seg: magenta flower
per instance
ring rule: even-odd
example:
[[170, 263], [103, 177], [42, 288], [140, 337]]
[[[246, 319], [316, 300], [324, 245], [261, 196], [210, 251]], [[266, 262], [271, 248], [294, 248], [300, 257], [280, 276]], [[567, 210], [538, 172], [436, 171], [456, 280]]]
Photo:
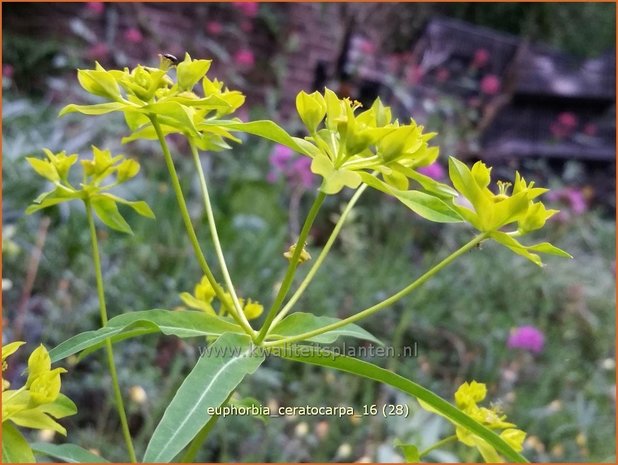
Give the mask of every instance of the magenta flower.
[[536, 354], [540, 353], [543, 349], [545, 341], [544, 334], [540, 330], [533, 326], [527, 326], [519, 327], [511, 331], [507, 343], [507, 347], [511, 349], [521, 349], [529, 351]]
[[575, 187], [563, 187], [565, 188], [550, 191], [547, 195], [547, 200], [554, 202], [561, 202], [567, 205], [569, 209], [573, 214], [578, 215], [585, 213], [588, 209], [587, 202], [583, 191]]
[[276, 144], [269, 158], [271, 169], [266, 178], [268, 182], [275, 183], [281, 174], [292, 187], [299, 186], [305, 188], [309, 188], [313, 185], [314, 177], [311, 171], [311, 159], [304, 157], [299, 158], [295, 157], [293, 150], [283, 145]]
[[9, 79], [13, 77], [14, 73], [14, 67], [10, 64], [3, 64], [2, 67], [2, 73], [3, 77], [9, 78]]
[[579, 215], [585, 213], [587, 210], [587, 204], [582, 191], [574, 188], [569, 188], [571, 189], [567, 189], [566, 196], [571, 209], [575, 215]]
[[418, 168], [418, 172], [424, 175], [432, 178], [439, 181], [445, 178], [445, 171], [441, 164], [437, 162], [435, 162], [430, 165], [424, 167]]
[[128, 28], [124, 33], [124, 38], [128, 43], [137, 44], [142, 42], [143, 40], [143, 36], [140, 30], [136, 28]]
[[489, 60], [490, 56], [489, 52], [485, 49], [476, 49], [472, 62], [472, 66], [475, 68], [481, 68], [487, 64]]
[[358, 45], [361, 52], [366, 55], [371, 55], [375, 53], [377, 49], [377, 48], [374, 42], [370, 40], [365, 38], [361, 38]]
[[481, 92], [487, 95], [496, 95], [500, 91], [501, 85], [501, 81], [496, 75], [492, 74], [487, 74], [489, 75], [484, 76], [481, 81], [480, 86]]
[[103, 2], [87, 2], [86, 7], [88, 10], [96, 14], [101, 14], [104, 12], [105, 6]]
[[223, 27], [221, 23], [217, 21], [211, 21], [206, 24], [206, 31], [210, 34], [214, 36], [218, 35], [223, 31]]
[[276, 144], [269, 158], [270, 164], [276, 169], [282, 172], [285, 170], [289, 162], [293, 157], [294, 153], [292, 149], [280, 144]]
[[578, 122], [577, 116], [571, 112], [563, 112], [558, 115], [557, 120], [559, 124], [569, 129], [573, 129], [577, 126]]
[[255, 17], [257, 15], [259, 8], [259, 3], [255, 2], [232, 2], [233, 6], [244, 15], [251, 18]]
[[239, 49], [234, 55], [234, 62], [239, 66], [246, 68], [252, 68], [255, 63], [255, 59], [254, 55], [252, 51], [248, 49]]

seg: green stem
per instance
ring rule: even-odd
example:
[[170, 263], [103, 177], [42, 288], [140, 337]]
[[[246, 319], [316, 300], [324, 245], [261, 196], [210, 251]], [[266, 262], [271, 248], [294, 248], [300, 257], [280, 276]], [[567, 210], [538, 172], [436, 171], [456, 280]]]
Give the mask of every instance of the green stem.
[[203, 199], [211, 236], [224, 280], [228, 290], [232, 298], [233, 304], [238, 315], [245, 325], [251, 327], [244, 313], [238, 298], [228, 269], [225, 260], [218, 233], [205, 177], [197, 148], [192, 144], [190, 144], [195, 166], [198, 174]]
[[481, 233], [475, 237], [469, 242], [437, 264], [409, 285], [395, 294], [381, 302], [358, 313], [345, 319], [312, 331], [291, 337], [264, 343], [264, 347], [271, 347], [283, 345], [308, 339], [316, 336], [342, 327], [368, 317], [389, 306], [401, 299], [410, 293], [430, 279], [437, 273], [451, 263], [456, 259], [473, 248], [479, 243], [486, 238], [487, 233]]
[[[188, 448], [181, 458], [181, 463], [193, 463], [198, 453], [207, 437], [216, 424], [220, 416], [218, 415], [213, 415], [197, 434], [191, 442]], [[221, 405], [221, 407], [226, 405], [233, 394], [233, 391]]]
[[321, 206], [326, 198], [326, 194], [319, 190], [317, 195], [305, 221], [296, 244], [293, 255], [289, 262], [287, 270], [277, 295], [270, 309], [255, 341], [256, 344], [260, 344], [264, 339], [267, 334], [273, 320], [281, 306], [291, 286], [301, 253], [304, 248], [305, 243], [313, 223]]
[[327, 242], [318, 257], [313, 264], [310, 270], [296, 291], [278, 314], [277, 314], [272, 323], [273, 326], [283, 319], [285, 316], [293, 307], [300, 298], [313, 279], [318, 270], [328, 254], [340, 232], [348, 216], [362, 194], [368, 186], [364, 184], [354, 194], [346, 206], [336, 224]]
[[186, 203], [172, 157], [159, 123], [155, 115], [151, 115], [150, 118], [159, 140], [167, 167], [171, 178], [173, 189], [175, 192], [180, 211], [185, 227], [187, 234], [192, 245], [199, 264], [202, 271], [215, 291], [217, 297], [235, 320], [252, 339], [256, 339], [254, 330], [243, 322], [233, 306], [231, 306], [226, 298], [223, 290], [216, 280], [210, 268], [202, 251], [194, 229], [191, 220]]
[[457, 436], [455, 435], [451, 435], [437, 442], [431, 446], [419, 453], [419, 459], [426, 455], [432, 451], [457, 440]]
[[[131, 462], [136, 464], [137, 460], [135, 453], [128, 424], [114, 360], [112, 343], [109, 338], [105, 340], [106, 353], [109, 369], [112, 380], [112, 385], [116, 406], [120, 420], [122, 432]], [[106, 306], [103, 279], [95, 225], [92, 212], [92, 207], [89, 200], [85, 200], [86, 209], [92, 246], [92, 251], [95, 270], [100, 313], [102, 326], [106, 325], [108, 320]]]

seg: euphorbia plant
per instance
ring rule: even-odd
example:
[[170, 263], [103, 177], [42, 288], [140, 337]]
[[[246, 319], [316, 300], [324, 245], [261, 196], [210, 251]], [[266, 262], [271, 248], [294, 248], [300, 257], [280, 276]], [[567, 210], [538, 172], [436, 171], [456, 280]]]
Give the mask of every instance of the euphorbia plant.
[[[372, 364], [332, 352], [326, 346], [307, 351], [307, 343], [330, 344], [343, 335], [376, 341], [373, 336], [354, 323], [387, 309], [483, 241], [494, 240], [541, 266], [540, 253], [569, 257], [567, 253], [547, 243], [523, 245], [518, 238], [540, 228], [556, 211], [546, 209], [538, 197], [546, 191], [516, 175], [513, 186], [499, 181], [497, 190], [491, 187], [490, 170], [480, 161], [471, 168], [452, 157], [448, 162], [452, 187], [419, 173], [418, 169], [434, 163], [439, 149], [428, 144], [432, 136], [413, 120], [399, 122], [379, 99], [364, 111], [360, 104], [329, 91], [299, 94], [295, 105], [309, 135], [305, 138], [292, 137], [276, 123], [267, 120], [243, 122], [232, 116], [245, 99], [241, 93], [207, 77], [209, 60], [194, 60], [187, 54], [182, 62], [163, 55], [158, 68], [139, 66], [132, 70], [106, 70], [98, 64], [93, 70], [78, 70], [78, 80], [85, 90], [106, 100], [96, 105], [68, 105], [61, 113], [80, 112], [89, 116], [122, 111], [131, 134], [122, 140], [152, 139], [159, 142], [189, 241], [203, 273], [192, 294], [185, 292], [180, 296], [189, 309], [177, 311], [158, 309], [126, 312], [107, 321], [102, 310], [102, 328], [74, 336], [51, 351], [54, 362], [81, 351], [88, 353], [106, 346], [113, 372], [112, 345], [130, 337], [157, 332], [184, 338], [206, 337], [214, 349], [199, 359], [174, 396], [153, 433], [142, 460], [149, 462], [168, 462], [182, 454], [183, 461], [192, 461], [218, 418], [207, 411], [227, 403], [241, 381], [259, 367], [268, 353], [298, 362], [321, 365], [388, 384], [417, 398], [423, 407], [446, 417], [457, 426], [457, 438], [466, 444], [477, 446], [485, 458], [526, 461], [520, 454], [523, 432], [498, 435], [494, 430], [497, 423], [483, 421], [475, 404], [482, 399], [477, 383], [468, 385], [456, 397], [474, 399], [474, 403], [458, 400], [456, 407], [420, 385]], [[228, 149], [239, 131], [280, 143], [311, 159], [311, 170], [323, 178], [296, 242], [281, 245], [287, 265], [276, 294], [260, 326], [252, 326], [264, 309], [254, 296], [244, 299], [238, 296], [221, 247], [200, 152]], [[297, 302], [319, 271], [352, 209], [368, 186], [396, 199], [423, 218], [437, 223], [468, 223], [479, 232], [408, 285], [382, 301], [342, 319], [293, 311]], [[104, 310], [105, 302], [91, 209], [110, 227], [126, 232], [131, 231], [116, 207], [117, 202], [127, 204], [143, 215], [154, 216], [145, 204], [122, 200], [108, 193], [106, 189], [137, 174], [137, 165], [95, 148], [95, 160], [82, 162], [86, 177], [78, 190], [67, 181], [68, 169], [78, 157], [47, 153], [49, 161], [30, 160], [35, 170], [55, 184], [55, 190], [38, 198], [29, 212], [77, 197], [85, 202], [91, 227], [100, 301]], [[192, 222], [166, 136], [173, 133], [186, 137], [199, 181], [221, 283], [205, 257]], [[311, 258], [305, 247], [308, 235], [326, 197], [346, 188], [355, 190], [321, 252], [305, 266], [309, 268], [298, 288], [288, 299], [300, 263]], [[115, 172], [117, 182], [101, 187], [101, 180]], [[122, 419], [121, 396], [117, 387], [116, 399]], [[462, 237], [469, 233], [462, 227]]]

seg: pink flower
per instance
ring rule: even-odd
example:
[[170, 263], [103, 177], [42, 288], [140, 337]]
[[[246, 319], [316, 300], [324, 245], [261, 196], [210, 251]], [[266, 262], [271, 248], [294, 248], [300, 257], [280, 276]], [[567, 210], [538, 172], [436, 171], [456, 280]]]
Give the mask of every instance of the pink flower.
[[500, 79], [496, 75], [492, 74], [487, 74], [489, 75], [484, 76], [481, 81], [480, 86], [481, 92], [487, 95], [495, 95], [500, 91], [501, 83]]
[[445, 171], [441, 164], [437, 162], [435, 162], [430, 165], [423, 167], [419, 168], [417, 171], [422, 174], [426, 176], [430, 177], [436, 180], [441, 180], [445, 178]]
[[557, 119], [558, 123], [565, 127], [569, 129], [573, 129], [577, 126], [578, 122], [577, 116], [571, 112], [563, 112], [558, 115]]
[[[547, 195], [547, 200], [554, 202], [561, 202], [566, 205], [573, 214], [578, 215], [585, 213], [588, 209], [588, 205], [584, 193], [580, 189], [573, 187], [563, 187], [565, 188], [550, 191]], [[568, 213], [564, 213], [565, 217]], [[558, 214], [554, 216], [560, 215]]]
[[289, 161], [291, 160], [294, 154], [293, 150], [285, 146], [277, 143], [274, 147], [269, 159], [270, 164], [277, 170], [282, 172], [285, 171]]
[[587, 203], [581, 190], [573, 188], [569, 188], [571, 189], [567, 189], [566, 198], [568, 202], [570, 207], [574, 214], [579, 215], [585, 213], [587, 209]]
[[137, 44], [142, 42], [143, 40], [143, 36], [140, 30], [136, 28], [128, 28], [124, 33], [124, 38], [128, 43]]
[[366, 55], [371, 55], [375, 53], [377, 48], [375, 44], [375, 43], [368, 39], [362, 38], [361, 37], [359, 45], [359, 48], [362, 53]]
[[102, 2], [87, 2], [86, 7], [88, 10], [98, 15], [103, 13], [105, 8], [105, 4]]
[[292, 187], [299, 186], [305, 188], [309, 188], [313, 185], [314, 177], [311, 171], [311, 159], [304, 157], [299, 158], [295, 157], [293, 150], [280, 144], [276, 144], [269, 158], [271, 169], [266, 178], [268, 182], [273, 183], [277, 180], [280, 175], [283, 175], [287, 181]]
[[105, 58], [109, 55], [109, 50], [108, 45], [102, 42], [98, 42], [90, 47], [87, 52], [87, 57], [92, 60], [101, 60]]
[[472, 62], [472, 66], [475, 68], [480, 68], [486, 65], [489, 60], [490, 56], [489, 52], [485, 49], [476, 49]]
[[14, 73], [14, 67], [10, 64], [3, 64], [2, 67], [2, 76], [10, 79], [11, 78], [13, 77]]
[[445, 82], [449, 79], [450, 75], [450, 71], [447, 68], [441, 67], [437, 70], [436, 75], [436, 80], [441, 83]]
[[223, 27], [221, 23], [217, 21], [211, 21], [207, 23], [206, 27], [206, 31], [210, 34], [214, 36], [218, 35], [223, 31]]
[[593, 137], [597, 135], [598, 131], [598, 127], [593, 123], [587, 123], [584, 128], [583, 131], [587, 136]]
[[513, 349], [523, 349], [537, 354], [541, 352], [544, 346], [545, 338], [542, 332], [534, 326], [521, 326], [511, 331], [507, 343], [507, 347]]
[[251, 18], [255, 17], [257, 15], [259, 8], [259, 3], [255, 2], [232, 2], [233, 6], [244, 15]]
[[248, 68], [252, 68], [255, 63], [255, 59], [254, 55], [252, 51], [248, 49], [239, 49], [234, 55], [234, 60], [237, 65], [243, 67]]

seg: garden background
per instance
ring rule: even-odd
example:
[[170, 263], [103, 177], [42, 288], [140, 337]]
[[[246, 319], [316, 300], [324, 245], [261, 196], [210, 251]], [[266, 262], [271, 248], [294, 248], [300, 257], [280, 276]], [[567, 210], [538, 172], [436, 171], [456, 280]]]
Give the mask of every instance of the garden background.
[[[615, 458], [615, 4], [394, 4], [144, 3], [22, 4], [4, 2], [2, 83], [3, 265], [3, 341], [23, 339], [30, 343], [6, 377], [18, 381], [28, 353], [42, 341], [49, 349], [76, 333], [99, 327], [97, 304], [84, 211], [67, 203], [28, 217], [23, 210], [46, 187], [24, 160], [26, 156], [40, 156], [42, 147], [85, 154], [92, 143], [139, 159], [143, 172], [127, 189], [126, 196], [148, 200], [157, 215], [157, 223], [129, 214], [135, 237], [100, 230], [110, 317], [128, 310], [179, 307], [179, 292], [192, 290], [200, 275], [183, 232], [176, 202], [155, 144], [141, 142], [120, 146], [124, 123], [113, 115], [102, 121], [74, 115], [57, 119], [58, 110], [66, 104], [90, 99], [77, 85], [75, 68], [91, 68], [95, 59], [106, 67], [132, 67], [138, 62], [156, 66], [159, 52], [214, 59], [211, 74], [249, 96], [243, 120], [269, 117], [302, 134], [293, 104], [295, 93], [328, 87], [368, 104], [378, 95], [404, 118], [410, 115], [440, 136], [441, 162], [425, 172], [443, 178], [449, 153], [471, 162], [482, 158], [495, 166], [493, 174], [509, 178], [515, 169], [552, 190], [549, 203], [562, 211], [543, 232], [549, 241], [575, 255], [572, 261], [549, 257], [543, 270], [493, 243], [472, 252], [380, 318], [371, 318], [362, 326], [396, 348], [417, 344], [417, 357], [371, 359], [450, 398], [458, 385], [471, 378], [488, 384], [489, 395], [528, 436], [523, 453], [532, 461], [603, 461]], [[239, 391], [264, 405], [364, 405], [401, 402], [411, 405], [410, 418], [357, 418], [287, 417], [264, 420], [231, 416], [219, 422], [198, 459], [202, 461], [400, 461], [394, 439], [428, 446], [451, 431], [447, 422], [422, 410], [408, 397], [372, 382], [271, 358]], [[282, 255], [296, 235], [317, 184], [306, 159], [253, 137], [231, 151], [214, 154], [206, 160], [216, 215], [229, 267], [241, 293], [269, 301], [287, 263]], [[344, 230], [336, 248], [301, 304], [314, 313], [344, 317], [391, 294], [462, 242], [463, 227], [430, 224], [388, 199], [368, 191]], [[121, 385], [128, 400], [129, 418], [139, 455], [171, 396], [196, 360], [198, 342], [151, 336], [119, 343], [116, 350]], [[80, 361], [69, 360], [62, 390], [78, 404], [79, 414], [65, 421], [71, 442], [103, 452], [108, 459], [123, 459], [123, 446], [110, 398], [110, 383], [99, 354]], [[198, 231], [206, 231], [206, 220], [185, 146], [177, 142], [173, 147]], [[346, 199], [345, 195], [329, 198], [311, 233], [310, 252], [324, 243]], [[457, 444], [428, 456], [434, 461], [477, 460], [473, 450]], [[32, 436], [36, 440], [63, 441], [45, 430]]]

